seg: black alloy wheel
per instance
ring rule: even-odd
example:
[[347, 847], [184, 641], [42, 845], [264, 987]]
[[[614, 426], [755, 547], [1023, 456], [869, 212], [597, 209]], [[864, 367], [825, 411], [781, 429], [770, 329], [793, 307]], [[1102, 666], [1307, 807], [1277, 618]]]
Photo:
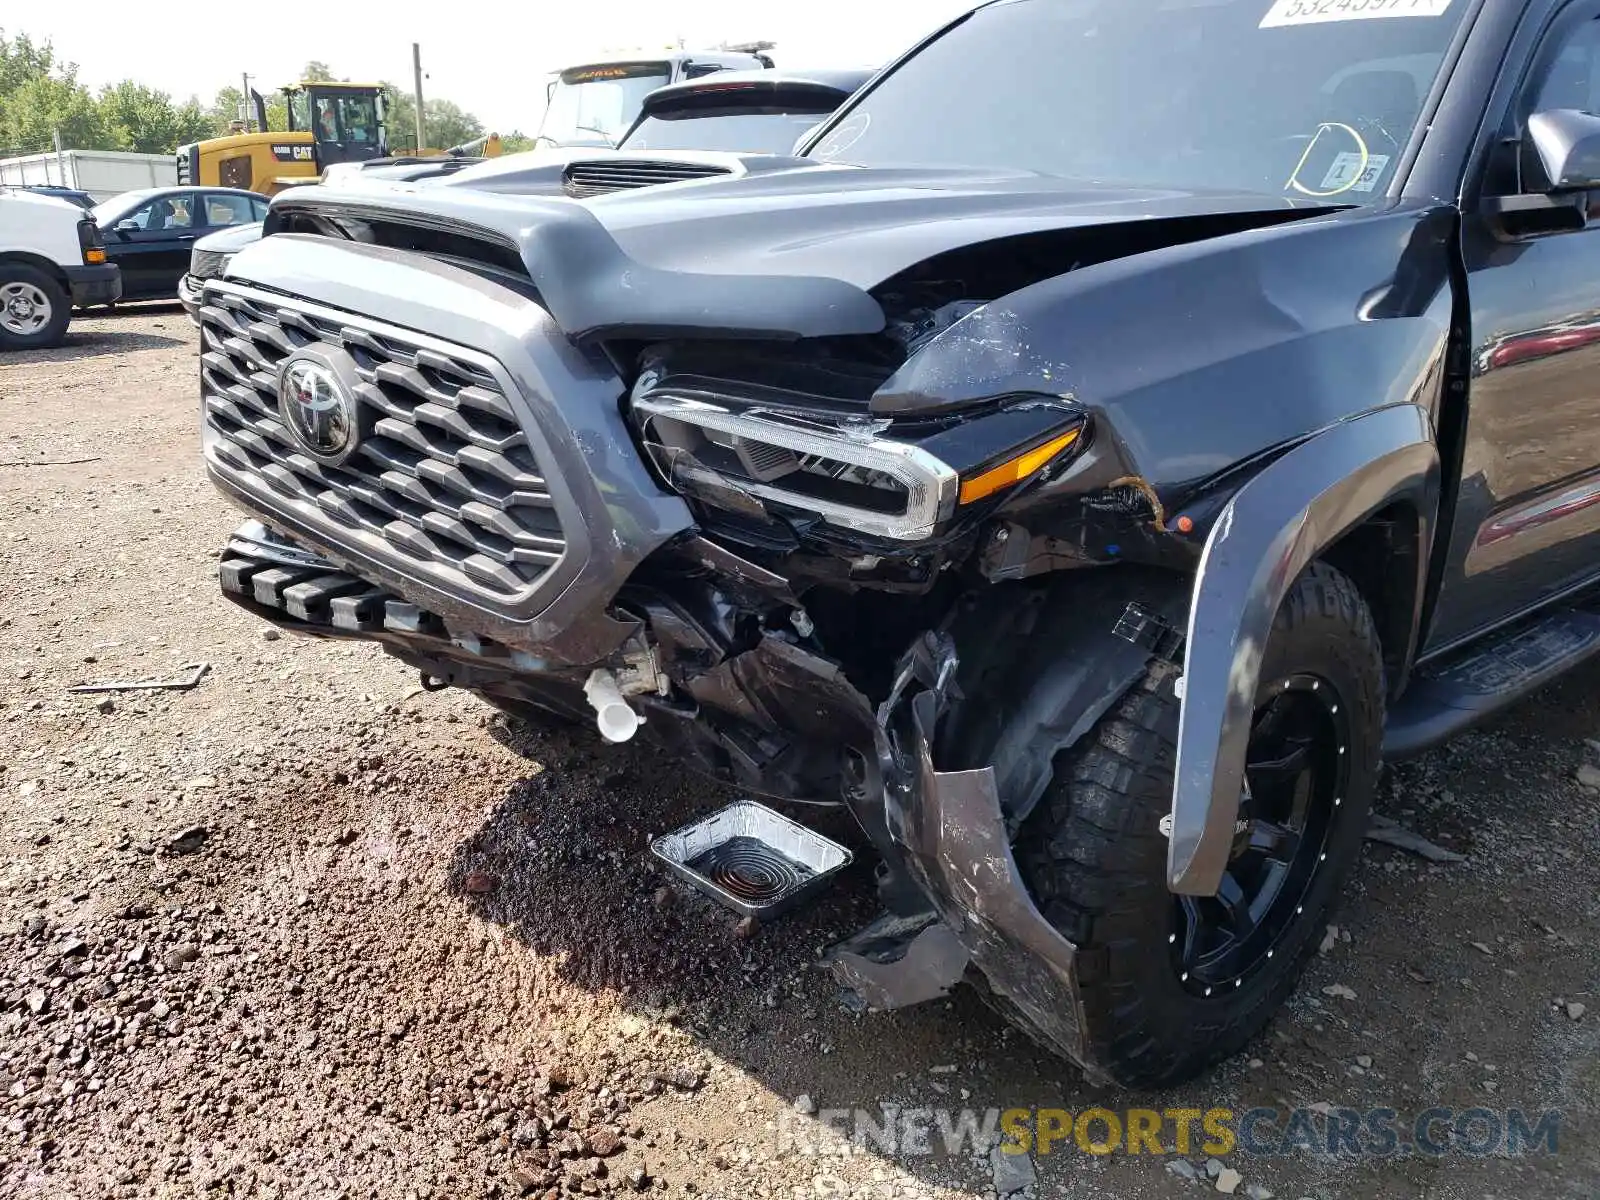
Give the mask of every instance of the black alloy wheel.
[[1170, 941], [1174, 969], [1187, 990], [1206, 997], [1239, 986], [1271, 961], [1326, 860], [1349, 780], [1349, 717], [1332, 685], [1314, 675], [1294, 675], [1268, 687], [1254, 717], [1247, 755], [1246, 775], [1230, 861], [1215, 897], [1175, 896]]

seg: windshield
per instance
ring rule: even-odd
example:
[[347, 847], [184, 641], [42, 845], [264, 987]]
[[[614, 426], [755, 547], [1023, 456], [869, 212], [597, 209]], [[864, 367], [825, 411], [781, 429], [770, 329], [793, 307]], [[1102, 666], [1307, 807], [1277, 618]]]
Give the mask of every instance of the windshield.
[[[873, 166], [908, 165], [1009, 169], [1073, 179], [1158, 187], [1235, 190], [1369, 202], [1386, 188], [1469, 0], [1007, 0], [974, 13], [905, 63], [825, 132], [810, 154], [825, 161]], [[951, 81], [985, 79], [985, 104]]]
[[96, 205], [89, 210], [96, 223], [104, 225], [109, 221], [120, 218], [134, 209], [146, 198], [157, 194], [158, 190], [147, 189], [122, 193]]
[[560, 145], [605, 143], [613, 146], [636, 120], [649, 93], [671, 81], [671, 65], [665, 61], [574, 68], [562, 73], [555, 83], [537, 140], [540, 144]]
[[635, 150], [705, 150], [788, 155], [802, 136], [824, 119], [829, 109], [821, 112], [765, 111], [709, 115], [702, 113], [646, 118], [623, 140], [622, 147]]
[[348, 143], [356, 145], [376, 144], [378, 123], [375, 97], [371, 95], [341, 95], [336, 93], [315, 95], [312, 105], [314, 122], [311, 130], [318, 141]]

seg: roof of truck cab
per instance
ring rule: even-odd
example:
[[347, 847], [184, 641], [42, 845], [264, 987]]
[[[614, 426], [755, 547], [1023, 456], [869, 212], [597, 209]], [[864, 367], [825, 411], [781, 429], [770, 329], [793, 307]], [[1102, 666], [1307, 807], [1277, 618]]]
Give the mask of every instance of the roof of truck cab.
[[683, 97], [709, 92], [737, 90], [743, 88], [777, 89], [785, 87], [815, 87], [836, 91], [841, 99], [855, 92], [875, 74], [875, 68], [850, 69], [786, 70], [781, 69], [724, 71], [656, 89], [645, 98], [644, 107], [647, 111]]
[[742, 63], [759, 61], [756, 55], [742, 52], [710, 50], [698, 51], [686, 51], [671, 48], [658, 51], [639, 49], [631, 51], [621, 51], [600, 55], [553, 70], [548, 74], [558, 77], [568, 72], [621, 64], [687, 61], [704, 62], [735, 62]]

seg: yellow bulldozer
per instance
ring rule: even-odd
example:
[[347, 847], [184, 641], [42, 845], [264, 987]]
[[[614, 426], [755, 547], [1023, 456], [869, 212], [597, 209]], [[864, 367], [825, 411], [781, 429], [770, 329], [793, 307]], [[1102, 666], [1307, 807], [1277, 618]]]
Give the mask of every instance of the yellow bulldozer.
[[445, 150], [422, 149], [399, 160], [391, 159], [384, 118], [384, 86], [379, 84], [320, 81], [305, 81], [282, 89], [286, 104], [288, 130], [280, 132], [267, 131], [266, 106], [259, 92], [251, 92], [260, 132], [241, 132], [181, 146], [175, 151], [178, 183], [242, 188], [271, 196], [289, 187], [316, 182], [330, 165], [345, 163], [373, 163], [443, 155], [497, 157], [501, 149], [500, 139], [492, 133], [475, 142]]

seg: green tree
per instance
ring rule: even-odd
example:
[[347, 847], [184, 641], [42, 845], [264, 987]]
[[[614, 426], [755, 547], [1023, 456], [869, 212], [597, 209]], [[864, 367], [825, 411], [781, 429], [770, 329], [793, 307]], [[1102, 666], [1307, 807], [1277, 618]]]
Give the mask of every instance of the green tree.
[[104, 127], [94, 98], [70, 75], [65, 78], [45, 75], [27, 79], [0, 99], [0, 145], [18, 153], [30, 153], [51, 149], [58, 131], [65, 148], [107, 149]]
[[[238, 87], [226, 86], [218, 91], [204, 112], [210, 125], [210, 136], [225, 136], [233, 122], [242, 119], [246, 110], [241, 106], [242, 92]], [[255, 119], [251, 111], [251, 121]]]
[[[97, 98], [78, 82], [76, 65], [59, 61], [50, 42], [34, 43], [25, 33], [8, 38], [0, 28], [0, 149], [16, 154], [51, 149], [58, 130], [65, 146], [74, 149], [109, 149], [166, 154], [182, 143], [227, 135], [240, 116], [241, 90], [232, 86], [219, 90], [208, 106], [194, 98], [179, 104], [169, 94], [126, 80], [103, 87]], [[427, 102], [427, 140], [431, 148], [445, 148], [477, 139], [485, 132], [479, 119], [449, 100], [434, 98]], [[390, 144], [397, 152], [414, 148], [417, 139], [410, 91], [387, 83], [387, 110]], [[269, 130], [276, 132], [288, 129], [286, 103], [281, 91], [263, 90]], [[298, 81], [336, 81], [330, 65], [314, 59], [306, 64]]]
[[0, 29], [0, 148], [13, 153], [28, 153], [51, 149], [57, 132], [68, 147], [97, 147], [104, 136], [92, 96], [77, 82], [75, 64], [59, 63], [49, 42], [35, 43], [24, 33], [8, 39]]
[[425, 100], [426, 134], [431, 147], [447, 148], [479, 138], [485, 133], [483, 125], [477, 118], [449, 100]]
[[[426, 99], [425, 106], [427, 148], [444, 149], [477, 139], [485, 133], [482, 121], [453, 102], [442, 99]], [[414, 99], [411, 92], [393, 83], [385, 83], [385, 106], [389, 145], [397, 153], [417, 149]]]
[[54, 67], [53, 47], [48, 42], [36, 46], [26, 34], [20, 34], [14, 39], [6, 39], [4, 28], [0, 28], [0, 103], [25, 82], [49, 75]]
[[171, 153], [177, 146], [209, 136], [213, 126], [195, 98], [180, 106], [166, 93], [126, 80], [102, 89], [98, 104], [105, 136], [113, 149], [145, 153]]
[[416, 149], [416, 126], [413, 101], [410, 93], [393, 83], [384, 83], [384, 106], [388, 143], [392, 151], [399, 153]]
[[[241, 119], [241, 90], [235, 87], [228, 86], [219, 90], [204, 113], [209, 129], [208, 136], [225, 136], [229, 134], [232, 123]], [[253, 89], [261, 93], [265, 105], [269, 131], [281, 132], [287, 128], [286, 106], [281, 92]], [[254, 131], [260, 131], [256, 124], [257, 116], [253, 102], [248, 107], [248, 117]]]

